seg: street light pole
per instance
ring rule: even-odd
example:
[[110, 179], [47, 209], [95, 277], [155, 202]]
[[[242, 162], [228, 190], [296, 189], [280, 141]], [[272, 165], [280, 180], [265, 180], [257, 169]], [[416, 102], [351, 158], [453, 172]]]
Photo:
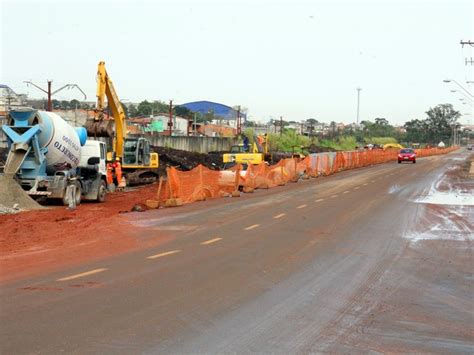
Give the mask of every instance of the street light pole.
[[358, 126], [359, 122], [359, 117], [360, 101], [360, 91], [362, 90], [359, 86], [357, 89], [358, 94], [357, 97], [357, 116], [356, 123]]
[[[449, 90], [453, 93], [457, 93], [462, 94], [465, 99], [469, 100], [469, 102], [473, 102], [474, 100], [474, 99], [469, 97], [468, 95], [463, 92], [462, 91], [453, 89], [454, 90]], [[462, 102], [464, 99], [463, 100], [460, 99]]]
[[474, 97], [471, 93], [455, 80], [453, 79], [447, 79], [443, 80], [443, 82], [448, 83], [452, 82], [451, 81], [458, 85], [461, 89], [465, 91], [470, 97]]

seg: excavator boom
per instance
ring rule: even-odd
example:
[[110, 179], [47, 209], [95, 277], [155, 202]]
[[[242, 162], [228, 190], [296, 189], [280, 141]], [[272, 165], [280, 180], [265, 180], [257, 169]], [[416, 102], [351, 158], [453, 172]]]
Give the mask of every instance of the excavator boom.
[[[127, 183], [147, 183], [156, 180], [157, 172], [153, 170], [159, 168], [159, 158], [157, 153], [151, 152], [150, 143], [146, 138], [142, 137], [137, 138], [131, 137], [126, 137], [127, 131], [126, 116], [113, 84], [105, 68], [105, 62], [101, 61], [98, 65], [97, 78], [97, 101], [94, 118], [87, 121], [85, 125], [89, 136], [98, 137], [113, 137], [113, 154], [109, 157], [114, 157], [119, 159], [126, 175]], [[112, 119], [107, 116], [107, 107], [111, 111]]]
[[[97, 78], [97, 101], [95, 113], [95, 117], [87, 121], [85, 126], [89, 135], [96, 137], [115, 137], [114, 147], [114, 151], [117, 157], [122, 157], [123, 147], [126, 130], [126, 116], [112, 82], [109, 77], [105, 68], [105, 62], [101, 61], [98, 65]], [[107, 107], [105, 97], [112, 113], [113, 119], [108, 119], [106, 116], [106, 111]]]

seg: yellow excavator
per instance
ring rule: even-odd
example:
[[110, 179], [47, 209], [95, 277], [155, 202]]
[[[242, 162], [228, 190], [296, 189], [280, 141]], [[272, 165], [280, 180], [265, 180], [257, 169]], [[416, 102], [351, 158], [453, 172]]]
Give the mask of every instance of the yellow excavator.
[[[107, 160], [112, 161], [118, 159], [121, 163], [123, 174], [128, 185], [148, 183], [156, 181], [158, 175], [159, 159], [157, 153], [151, 152], [150, 143], [145, 137], [127, 137], [127, 131], [126, 116], [112, 82], [105, 68], [105, 62], [101, 61], [98, 65], [97, 78], [97, 101], [94, 118], [87, 121], [85, 125], [89, 136], [94, 137], [109, 137], [113, 138], [112, 151], [107, 153]], [[112, 113], [113, 119], [108, 118], [106, 114], [107, 104]]]
[[244, 144], [235, 145], [231, 146], [230, 152], [223, 155], [223, 163], [227, 165], [228, 164], [252, 164], [256, 165], [268, 160], [269, 156], [268, 151], [268, 137], [264, 136], [260, 136], [254, 135], [252, 144], [244, 147]]

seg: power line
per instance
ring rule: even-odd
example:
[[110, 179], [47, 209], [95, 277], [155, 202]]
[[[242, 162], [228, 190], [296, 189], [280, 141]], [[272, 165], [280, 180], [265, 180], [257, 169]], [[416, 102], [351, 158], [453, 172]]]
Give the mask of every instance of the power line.
[[31, 81], [23, 81], [28, 85], [32, 84], [31, 85], [42, 91], [47, 94], [48, 100], [48, 101], [47, 111], [52, 111], [52, 101], [51, 97], [62, 90], [67, 88], [68, 89], [77, 88], [84, 96], [84, 100], [88, 99], [87, 98], [87, 97], [83, 90], [76, 84], [67, 84], [58, 89], [53, 92], [52, 91], [52, 80], [47, 80], [47, 89], [44, 89], [34, 83], [30, 80]]

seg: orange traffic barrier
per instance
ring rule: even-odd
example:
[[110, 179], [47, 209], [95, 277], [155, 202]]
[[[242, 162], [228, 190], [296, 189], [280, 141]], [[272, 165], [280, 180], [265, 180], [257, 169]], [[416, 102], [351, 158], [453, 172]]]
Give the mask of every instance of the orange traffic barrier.
[[[330, 152], [311, 154], [303, 159], [297, 158], [282, 159], [276, 165], [269, 165], [265, 162], [257, 165], [249, 165], [244, 172], [241, 165], [237, 165], [231, 169], [220, 171], [211, 170], [200, 165], [189, 171], [180, 171], [175, 168], [167, 168], [167, 179], [159, 189], [158, 204], [162, 206], [178, 206], [184, 203], [188, 203], [226, 196], [238, 196], [238, 190], [241, 189], [245, 192], [251, 192], [255, 189], [266, 189], [280, 186], [292, 181], [296, 181], [303, 176], [313, 177], [326, 176], [345, 170], [354, 169], [376, 164], [397, 160], [398, 149], [383, 150]], [[417, 156], [422, 157], [449, 153], [459, 148], [457, 146], [443, 149], [436, 148], [416, 149]]]

